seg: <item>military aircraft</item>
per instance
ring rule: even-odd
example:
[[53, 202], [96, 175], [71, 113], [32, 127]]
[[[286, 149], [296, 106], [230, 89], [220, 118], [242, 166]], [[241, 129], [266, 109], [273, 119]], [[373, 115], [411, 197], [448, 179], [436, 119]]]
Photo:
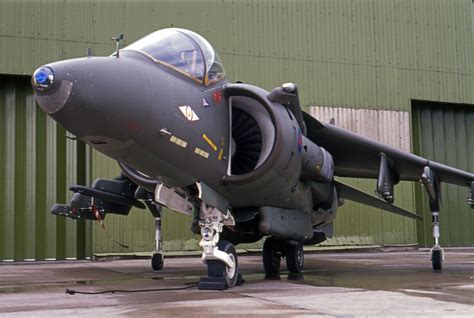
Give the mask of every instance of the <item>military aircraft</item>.
[[[69, 205], [55, 204], [51, 213], [77, 219], [103, 220], [110, 213], [127, 215], [132, 207], [148, 208], [156, 219], [157, 241], [151, 265], [156, 270], [163, 267], [160, 218], [162, 206], [191, 216], [191, 230], [203, 237], [199, 244], [203, 249], [202, 260], [207, 266], [208, 277], [201, 278], [200, 288], [220, 289], [232, 287], [239, 283], [238, 260], [234, 244], [255, 242], [266, 236], [263, 248], [263, 266], [266, 274], [279, 273], [281, 261], [285, 257], [288, 271], [297, 274], [304, 268], [303, 246], [320, 243], [333, 235], [333, 223], [338, 208], [347, 199], [407, 217], [420, 219], [419, 215], [394, 206], [394, 187], [400, 180], [421, 181], [428, 195], [432, 214], [434, 245], [431, 251], [432, 267], [441, 270], [444, 253], [439, 244], [440, 181], [469, 187], [467, 203], [474, 208], [474, 174], [422, 158], [329, 124], [322, 123], [302, 110], [296, 84], [286, 83], [270, 92], [249, 84], [228, 82], [219, 56], [207, 40], [195, 33], [184, 29], [172, 28], [157, 31], [123, 48], [118, 47], [123, 36], [116, 37], [117, 49], [110, 57], [96, 57], [89, 52], [86, 57], [50, 63], [37, 69], [31, 77], [37, 103], [44, 111], [67, 130], [96, 150], [116, 160], [123, 171], [115, 180], [98, 179], [90, 186], [75, 185], [70, 188], [74, 193]], [[377, 198], [336, 181], [334, 177], [375, 178]]]

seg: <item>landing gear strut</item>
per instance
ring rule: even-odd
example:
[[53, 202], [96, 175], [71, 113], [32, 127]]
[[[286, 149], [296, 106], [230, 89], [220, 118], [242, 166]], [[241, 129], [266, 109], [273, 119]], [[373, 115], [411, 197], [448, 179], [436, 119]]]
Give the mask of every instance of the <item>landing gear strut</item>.
[[430, 209], [432, 216], [432, 227], [433, 235], [435, 243], [431, 250], [430, 249], [432, 266], [433, 270], [442, 270], [442, 263], [444, 259], [444, 251], [439, 244], [440, 231], [439, 230], [439, 202], [437, 203], [438, 207], [438, 211], [437, 212], [433, 205], [430, 201]]
[[432, 217], [432, 230], [434, 241], [434, 245], [430, 250], [432, 266], [433, 270], [442, 270], [442, 263], [444, 260], [444, 251], [439, 243], [440, 234], [439, 223], [440, 199], [440, 188], [439, 181], [434, 173], [427, 165], [424, 169], [422, 176], [421, 181], [426, 191], [429, 198], [429, 202], [430, 210]]
[[199, 224], [201, 228], [201, 233], [202, 239], [199, 244], [203, 248], [202, 261], [207, 265], [208, 273], [208, 277], [202, 277], [199, 283], [199, 289], [222, 290], [233, 287], [238, 284], [241, 279], [239, 272], [237, 255], [233, 244], [225, 240], [219, 241], [219, 236], [223, 229], [223, 225], [235, 225], [235, 222], [230, 213], [224, 214], [214, 207], [208, 207], [206, 203], [202, 202], [200, 214], [200, 219]]
[[153, 270], [157, 271], [163, 269], [164, 265], [164, 261], [162, 241], [161, 223], [162, 219], [162, 206], [150, 199], [144, 202], [145, 203], [155, 219], [155, 248], [152, 253], [151, 262], [151, 266]]
[[161, 228], [161, 217], [156, 217], [155, 220], [155, 249], [152, 254], [152, 258], [151, 261], [152, 269], [156, 271], [158, 270], [162, 270], [164, 265], [164, 261], [162, 245]]
[[279, 274], [281, 265], [281, 259], [283, 256], [286, 260], [287, 268], [290, 273], [299, 273], [302, 271], [304, 264], [304, 252], [302, 243], [287, 242], [281, 241], [271, 237], [270, 237], [265, 240], [262, 253], [264, 270], [267, 275], [271, 276]]

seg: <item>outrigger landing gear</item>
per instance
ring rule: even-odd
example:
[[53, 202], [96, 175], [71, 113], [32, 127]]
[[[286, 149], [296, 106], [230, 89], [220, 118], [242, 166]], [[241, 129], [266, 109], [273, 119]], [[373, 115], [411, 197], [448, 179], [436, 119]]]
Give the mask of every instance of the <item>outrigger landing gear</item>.
[[429, 202], [430, 210], [432, 217], [432, 230], [434, 241], [434, 245], [430, 250], [432, 266], [433, 270], [441, 270], [444, 259], [444, 251], [439, 243], [440, 234], [439, 223], [440, 199], [440, 195], [439, 182], [436, 176], [432, 170], [428, 166], [424, 168], [422, 176], [421, 181], [427, 193], [429, 198]]
[[[442, 263], [444, 260], [444, 251], [439, 244], [440, 231], [439, 228], [439, 199], [434, 205], [431, 201], [430, 203], [430, 209], [432, 216], [432, 230], [435, 243], [433, 247], [432, 247], [430, 251], [431, 255], [431, 259], [433, 270], [442, 270]], [[437, 204], [438, 211], [435, 210]]]
[[235, 225], [235, 222], [230, 213], [224, 214], [214, 207], [208, 207], [206, 203], [202, 202], [200, 214], [200, 219], [199, 224], [201, 228], [202, 239], [199, 244], [203, 249], [202, 260], [207, 266], [208, 272], [208, 277], [201, 277], [199, 284], [199, 289], [218, 290], [222, 290], [233, 287], [241, 282], [241, 277], [239, 272], [237, 255], [233, 244], [225, 240], [219, 241], [219, 236], [223, 229], [223, 225]]
[[302, 271], [304, 264], [304, 254], [303, 245], [300, 243], [286, 242], [278, 240], [272, 237], [268, 237], [264, 243], [262, 257], [263, 255], [263, 264], [265, 272], [269, 277], [280, 274], [281, 260], [282, 257], [286, 258], [286, 262], [287, 268], [290, 273], [296, 274]]
[[164, 265], [164, 261], [162, 241], [161, 226], [162, 216], [161, 218], [162, 206], [150, 198], [149, 200], [144, 201], [150, 211], [155, 219], [155, 248], [152, 253], [151, 262], [151, 266], [153, 270], [157, 271], [163, 269]]
[[155, 217], [155, 249], [152, 254], [151, 265], [153, 270], [157, 271], [158, 270], [162, 270], [164, 266], [164, 261], [162, 245], [161, 228], [161, 217]]

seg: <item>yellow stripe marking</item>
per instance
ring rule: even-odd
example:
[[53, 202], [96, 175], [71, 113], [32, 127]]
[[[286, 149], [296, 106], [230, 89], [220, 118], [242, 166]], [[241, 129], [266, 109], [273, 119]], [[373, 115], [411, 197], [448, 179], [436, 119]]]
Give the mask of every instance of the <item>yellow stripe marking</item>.
[[218, 156], [218, 160], [222, 160], [223, 153], [223, 149], [220, 149], [219, 155]]
[[202, 135], [202, 136], [205, 141], [209, 144], [214, 151], [217, 151], [217, 147], [211, 139], [205, 134]]

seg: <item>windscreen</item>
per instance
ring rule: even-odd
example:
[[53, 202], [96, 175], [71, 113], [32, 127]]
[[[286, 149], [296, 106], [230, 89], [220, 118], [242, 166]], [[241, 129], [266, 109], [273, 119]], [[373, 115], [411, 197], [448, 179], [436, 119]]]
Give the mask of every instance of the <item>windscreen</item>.
[[157, 31], [143, 38], [124, 48], [124, 50], [133, 50], [142, 52], [151, 57], [155, 60], [178, 70], [206, 84], [217, 82], [225, 77], [224, 69], [220, 60], [217, 54], [207, 40], [196, 33], [188, 30], [172, 28], [174, 29], [165, 29]]

